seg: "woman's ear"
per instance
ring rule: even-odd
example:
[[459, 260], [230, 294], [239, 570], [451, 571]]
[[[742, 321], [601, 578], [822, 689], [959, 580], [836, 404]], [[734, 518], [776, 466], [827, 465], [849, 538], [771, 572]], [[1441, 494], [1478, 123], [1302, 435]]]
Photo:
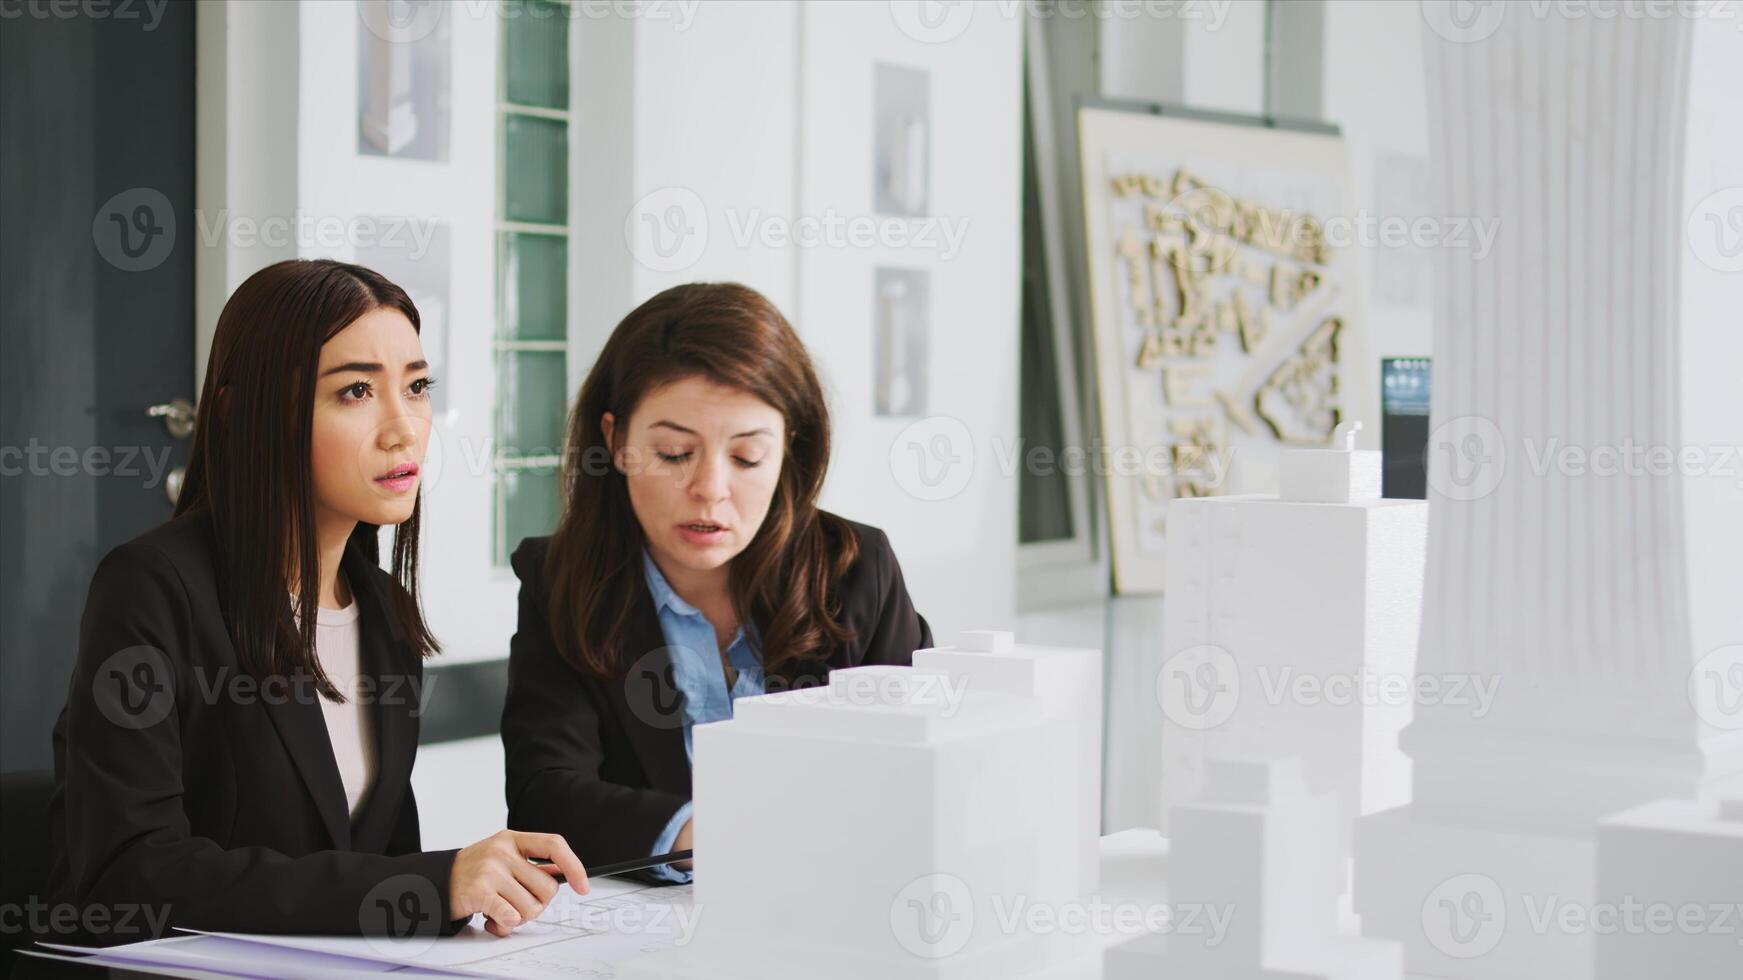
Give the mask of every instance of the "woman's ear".
[[600, 423], [602, 435], [606, 446], [611, 455], [613, 467], [620, 472], [624, 471], [620, 459], [620, 454], [614, 438], [616, 420], [613, 412], [607, 411], [601, 414]]

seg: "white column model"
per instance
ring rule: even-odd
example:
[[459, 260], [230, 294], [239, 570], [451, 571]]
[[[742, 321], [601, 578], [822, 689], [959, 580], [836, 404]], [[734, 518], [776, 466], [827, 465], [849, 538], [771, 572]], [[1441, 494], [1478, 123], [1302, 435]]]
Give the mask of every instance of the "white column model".
[[[1281, 494], [1176, 499], [1169, 504], [1166, 533], [1170, 542], [1163, 634], [1167, 656], [1155, 685], [1164, 717], [1162, 787], [1164, 810], [1200, 799], [1208, 757], [1299, 758], [1309, 786], [1339, 800], [1337, 852], [1347, 859], [1354, 817], [1409, 802], [1410, 763], [1396, 742], [1419, 692], [1413, 674], [1419, 621], [1428, 505], [1422, 501], [1380, 498], [1380, 452], [1354, 450], [1355, 423], [1340, 425], [1330, 449], [1286, 450], [1280, 458]], [[1480, 698], [1484, 692], [1464, 689], [1446, 696]]]
[[1432, 514], [1419, 672], [1499, 683], [1494, 706], [1480, 718], [1461, 705], [1420, 705], [1401, 742], [1414, 761], [1413, 802], [1357, 824], [1355, 904], [1368, 933], [1403, 940], [1409, 971], [1453, 978], [1591, 978], [1597, 933], [1595, 831], [1602, 818], [1665, 797], [1692, 798], [1743, 772], [1743, 720], [1731, 670], [1743, 630], [1743, 485], [1733, 461], [1743, 437], [1743, 329], [1743, 136], [1736, 94], [1743, 89], [1743, 39], [1733, 19], [1713, 16], [1611, 17], [1564, 5], [1539, 8], [1424, 4], [1434, 215], [1499, 222], [1492, 249], [1438, 248], [1429, 478]]

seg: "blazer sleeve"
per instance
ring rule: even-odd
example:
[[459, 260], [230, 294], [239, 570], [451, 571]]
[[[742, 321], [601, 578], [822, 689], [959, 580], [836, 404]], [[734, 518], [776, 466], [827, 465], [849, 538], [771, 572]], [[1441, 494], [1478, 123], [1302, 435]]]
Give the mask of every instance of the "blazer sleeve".
[[504, 746], [509, 827], [519, 830], [561, 834], [585, 864], [594, 865], [649, 855], [661, 832], [687, 800], [687, 796], [609, 782], [601, 777], [604, 758], [601, 710], [595, 696], [598, 687], [560, 657], [546, 616], [542, 542], [530, 539], [517, 548], [510, 562], [521, 583], [517, 629], [511, 642], [508, 686], [501, 728]]
[[[80, 644], [59, 733], [65, 741], [57, 792], [63, 794], [65, 849], [73, 902], [83, 906], [133, 906], [162, 910], [167, 925], [226, 931], [356, 935], [408, 927], [378, 920], [374, 912], [384, 898], [434, 932], [449, 930], [449, 878], [455, 852], [408, 853], [395, 856], [328, 850], [292, 857], [264, 847], [225, 848], [213, 839], [193, 836], [184, 810], [180, 713], [201, 695], [189, 644], [194, 636], [188, 594], [173, 564], [156, 550], [138, 545], [119, 548], [102, 561], [93, 579], [81, 626]], [[118, 669], [137, 686], [122, 687]]]
[[934, 643], [930, 626], [912, 605], [898, 561], [885, 532], [869, 528], [862, 542], [862, 560], [873, 562], [868, 570], [876, 584], [877, 608], [873, 616], [873, 630], [865, 646], [862, 664], [911, 665], [914, 650], [933, 647]]

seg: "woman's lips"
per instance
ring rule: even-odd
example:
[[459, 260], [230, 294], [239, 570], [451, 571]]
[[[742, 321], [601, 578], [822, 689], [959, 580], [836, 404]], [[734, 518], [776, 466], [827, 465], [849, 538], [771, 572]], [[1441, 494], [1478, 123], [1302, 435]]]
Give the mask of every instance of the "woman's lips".
[[676, 526], [681, 539], [694, 546], [703, 547], [718, 544], [726, 540], [729, 530], [724, 526], [707, 522], [688, 522]]
[[394, 493], [403, 493], [415, 487], [418, 478], [419, 468], [416, 464], [406, 464], [396, 468], [381, 476], [376, 478], [375, 482]]

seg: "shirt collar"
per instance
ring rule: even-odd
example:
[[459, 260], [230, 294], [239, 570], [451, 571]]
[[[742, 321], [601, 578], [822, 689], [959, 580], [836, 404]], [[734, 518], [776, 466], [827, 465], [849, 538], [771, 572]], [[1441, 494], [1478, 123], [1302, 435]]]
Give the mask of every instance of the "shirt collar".
[[701, 611], [686, 601], [673, 590], [645, 548], [643, 554], [644, 575], [657, 610], [661, 608], [666, 608], [681, 616], [699, 616]]

